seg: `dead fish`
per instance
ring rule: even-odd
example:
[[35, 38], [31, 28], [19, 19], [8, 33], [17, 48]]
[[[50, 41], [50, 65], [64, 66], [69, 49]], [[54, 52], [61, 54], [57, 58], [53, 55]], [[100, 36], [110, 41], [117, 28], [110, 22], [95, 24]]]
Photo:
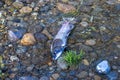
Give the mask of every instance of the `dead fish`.
[[70, 33], [74, 27], [73, 23], [71, 22], [75, 19], [71, 18], [66, 18], [68, 19], [64, 19], [61, 29], [59, 30], [53, 41], [51, 45], [51, 51], [53, 60], [57, 60], [61, 55], [66, 47], [67, 40]]

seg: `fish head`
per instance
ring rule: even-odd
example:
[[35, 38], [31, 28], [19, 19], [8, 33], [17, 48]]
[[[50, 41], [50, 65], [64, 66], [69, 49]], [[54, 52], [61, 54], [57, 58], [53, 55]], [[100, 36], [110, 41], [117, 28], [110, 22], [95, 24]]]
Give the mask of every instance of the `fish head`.
[[54, 48], [52, 52], [52, 58], [53, 60], [57, 60], [61, 55], [64, 49], [64, 47], [60, 46], [58, 46]]

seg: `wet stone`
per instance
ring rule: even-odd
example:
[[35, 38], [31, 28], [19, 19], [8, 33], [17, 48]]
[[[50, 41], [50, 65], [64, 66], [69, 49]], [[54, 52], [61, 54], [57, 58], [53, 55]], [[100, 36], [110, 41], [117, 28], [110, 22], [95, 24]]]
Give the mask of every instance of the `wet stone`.
[[63, 57], [59, 57], [61, 58], [58, 58], [57, 63], [58, 68], [63, 69], [63, 70], [68, 68], [68, 67], [67, 63], [63, 60]]
[[60, 76], [64, 76], [63, 77], [67, 76], [67, 73], [63, 72], [60, 72]]
[[22, 8], [23, 7], [23, 3], [18, 1], [17, 1], [12, 4], [15, 8]]
[[118, 73], [114, 71], [113, 71], [108, 74], [107, 75], [109, 79], [110, 80], [118, 80]]
[[3, 54], [4, 50], [5, 52], [5, 47], [0, 45], [0, 54]]
[[115, 4], [115, 9], [116, 11], [120, 11], [120, 4]]
[[3, 6], [3, 2], [1, 0], [0, 2], [0, 7], [2, 7]]
[[77, 71], [73, 71], [73, 70], [69, 72], [70, 77], [71, 76], [75, 76], [76, 72]]
[[20, 77], [19, 80], [38, 80], [38, 78], [30, 76], [22, 76], [24, 77]]
[[28, 30], [28, 31], [34, 33], [40, 32], [44, 29], [42, 25], [41, 27], [41, 24], [37, 23], [39, 24], [31, 25]]
[[47, 36], [41, 33], [35, 33], [35, 37], [38, 42], [46, 42], [48, 40]]
[[94, 78], [96, 80], [101, 80], [101, 77], [97, 75], [95, 75]]
[[18, 45], [17, 50], [16, 48], [16, 53], [20, 54], [21, 52], [22, 54], [25, 53], [27, 51], [27, 47], [25, 46]]
[[33, 34], [31, 33], [28, 33], [24, 34], [23, 38], [21, 40], [21, 44], [24, 45], [29, 46], [30, 45], [34, 45], [36, 41]]
[[108, 74], [109, 73], [111, 69], [110, 65], [107, 60], [105, 60], [101, 61], [101, 62], [97, 64], [96, 69], [97, 72], [101, 74]]
[[96, 44], [96, 43], [95, 39], [89, 39], [91, 40], [86, 40], [85, 44], [88, 45], [92, 46]]
[[59, 75], [60, 74], [56, 73], [52, 75], [52, 78], [56, 80], [58, 79]]
[[82, 78], [86, 78], [88, 75], [89, 74], [85, 71], [84, 71], [80, 72], [80, 73], [76, 75], [79, 79]]
[[57, 3], [57, 6], [58, 10], [59, 10], [64, 13], [68, 13], [76, 11], [76, 8], [74, 6], [67, 4]]
[[80, 24], [82, 25], [80, 26], [87, 27], [88, 25], [88, 23], [84, 21], [83, 20]]
[[42, 80], [50, 80], [47, 76], [43, 76], [39, 79]]
[[21, 27], [16, 27], [18, 28], [8, 30], [8, 39], [11, 41], [16, 41], [22, 38], [22, 37], [26, 31], [26, 29]]
[[29, 6], [25, 6], [20, 9], [20, 13], [24, 14], [27, 13], [31, 13], [32, 12], [32, 8], [29, 7]]

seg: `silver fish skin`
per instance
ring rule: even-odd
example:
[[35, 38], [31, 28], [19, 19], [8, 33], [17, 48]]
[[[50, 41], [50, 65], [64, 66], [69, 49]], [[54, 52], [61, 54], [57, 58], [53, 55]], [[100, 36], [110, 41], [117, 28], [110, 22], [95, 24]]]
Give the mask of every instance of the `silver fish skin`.
[[64, 50], [66, 46], [67, 40], [70, 33], [74, 27], [74, 25], [69, 21], [64, 21], [61, 28], [60, 29], [54, 39], [51, 46], [51, 51], [53, 60], [56, 60], [60, 57]]

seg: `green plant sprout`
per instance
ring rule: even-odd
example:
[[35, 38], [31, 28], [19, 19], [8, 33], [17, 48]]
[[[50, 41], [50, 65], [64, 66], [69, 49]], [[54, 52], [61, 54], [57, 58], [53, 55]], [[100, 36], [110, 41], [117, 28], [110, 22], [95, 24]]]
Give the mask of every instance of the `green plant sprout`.
[[69, 66], [80, 64], [78, 63], [80, 62], [82, 58], [85, 53], [84, 54], [83, 49], [82, 51], [81, 49], [79, 54], [76, 53], [76, 51], [70, 51], [72, 50], [65, 52], [64, 59]]

